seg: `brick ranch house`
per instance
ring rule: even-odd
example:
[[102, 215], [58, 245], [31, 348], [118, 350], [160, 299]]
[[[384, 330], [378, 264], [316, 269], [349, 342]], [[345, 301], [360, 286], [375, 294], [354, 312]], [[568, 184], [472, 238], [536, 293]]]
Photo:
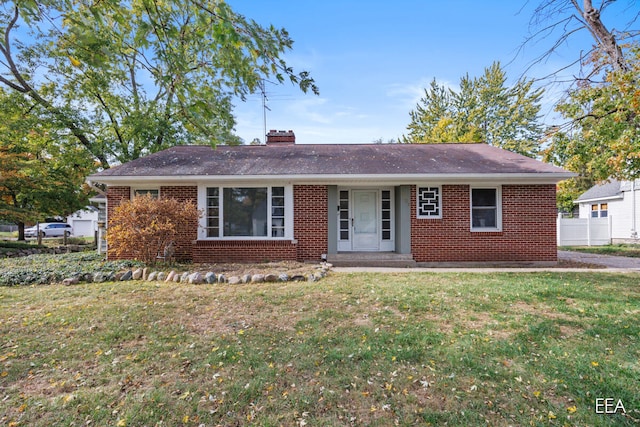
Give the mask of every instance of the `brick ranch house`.
[[557, 262], [556, 235], [556, 182], [574, 175], [564, 170], [527, 157], [484, 144], [368, 144], [314, 145], [296, 144], [293, 132], [271, 131], [264, 146], [177, 146], [97, 173], [89, 177], [90, 182], [107, 184], [107, 217], [124, 201], [142, 193], [194, 201], [203, 214], [198, 223], [185, 225], [175, 246], [177, 259], [199, 262], [254, 262], [283, 260], [369, 263], [376, 265], [413, 265], [436, 266], [491, 263], [549, 265]]

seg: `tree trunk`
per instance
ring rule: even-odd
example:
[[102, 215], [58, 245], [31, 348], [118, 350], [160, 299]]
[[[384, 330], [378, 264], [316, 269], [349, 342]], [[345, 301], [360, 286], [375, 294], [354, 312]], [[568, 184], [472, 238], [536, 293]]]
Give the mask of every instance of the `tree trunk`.
[[610, 58], [610, 62], [616, 70], [628, 71], [628, 67], [624, 57], [623, 53], [614, 36], [603, 24], [599, 10], [595, 9], [592, 4], [592, 0], [584, 0], [584, 7], [582, 13], [583, 18], [587, 24], [587, 28], [591, 33], [600, 49], [604, 53]]
[[18, 241], [25, 241], [25, 223], [23, 222], [19, 222], [17, 223], [18, 227]]

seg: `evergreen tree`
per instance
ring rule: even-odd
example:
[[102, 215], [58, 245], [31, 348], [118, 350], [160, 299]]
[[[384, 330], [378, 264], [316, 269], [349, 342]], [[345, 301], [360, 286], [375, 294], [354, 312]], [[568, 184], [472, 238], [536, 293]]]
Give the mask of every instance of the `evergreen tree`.
[[434, 79], [417, 106], [411, 113], [411, 122], [408, 126], [408, 135], [402, 137], [402, 141], [408, 143], [485, 142], [489, 144], [532, 157], [538, 154], [543, 127], [539, 124], [540, 101], [544, 90], [533, 88], [533, 81], [520, 80], [512, 87], [507, 86], [507, 76], [497, 62], [486, 68], [482, 77], [472, 79], [467, 75], [461, 78], [458, 91], [439, 85]]

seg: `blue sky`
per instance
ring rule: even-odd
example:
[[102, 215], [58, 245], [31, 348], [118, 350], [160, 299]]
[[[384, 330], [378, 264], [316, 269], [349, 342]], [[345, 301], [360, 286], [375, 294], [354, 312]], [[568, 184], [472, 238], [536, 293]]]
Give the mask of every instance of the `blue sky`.
[[[293, 69], [310, 71], [320, 89], [320, 95], [305, 94], [290, 84], [278, 85], [267, 84], [267, 129], [294, 130], [297, 143], [370, 143], [380, 138], [384, 141], [403, 135], [410, 120], [409, 112], [416, 107], [425, 87], [435, 78], [439, 83], [456, 87], [460, 77], [468, 73], [472, 77], [478, 76], [494, 61], [501, 61], [512, 84], [521, 75], [536, 57], [556, 40], [550, 37], [528, 46], [519, 54], [520, 46], [529, 33], [529, 24], [534, 8], [543, 0], [484, 0], [399, 0], [393, 1], [365, 0], [227, 0], [234, 10], [262, 24], [286, 28], [294, 42], [293, 50], [284, 56]], [[261, 96], [253, 95], [244, 102], [237, 100], [235, 112], [237, 120], [236, 133], [248, 143], [255, 138], [263, 139], [263, 113]], [[560, 51], [548, 60], [531, 68], [525, 75], [529, 78], [541, 77], [575, 60], [578, 51], [590, 49], [592, 40], [585, 30], [563, 45]], [[640, 5], [623, 0], [606, 11], [603, 17], [606, 25], [622, 30], [640, 10]], [[550, 106], [559, 97], [557, 87], [549, 90], [544, 102], [545, 122], [552, 122], [554, 118]]]

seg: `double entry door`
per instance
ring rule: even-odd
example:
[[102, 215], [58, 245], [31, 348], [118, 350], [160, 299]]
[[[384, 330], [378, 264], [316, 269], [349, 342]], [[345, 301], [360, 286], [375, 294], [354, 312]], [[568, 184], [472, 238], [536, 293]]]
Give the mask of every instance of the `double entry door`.
[[338, 251], [393, 251], [393, 238], [392, 221], [393, 217], [392, 206], [392, 189], [340, 189], [339, 194], [339, 226]]

